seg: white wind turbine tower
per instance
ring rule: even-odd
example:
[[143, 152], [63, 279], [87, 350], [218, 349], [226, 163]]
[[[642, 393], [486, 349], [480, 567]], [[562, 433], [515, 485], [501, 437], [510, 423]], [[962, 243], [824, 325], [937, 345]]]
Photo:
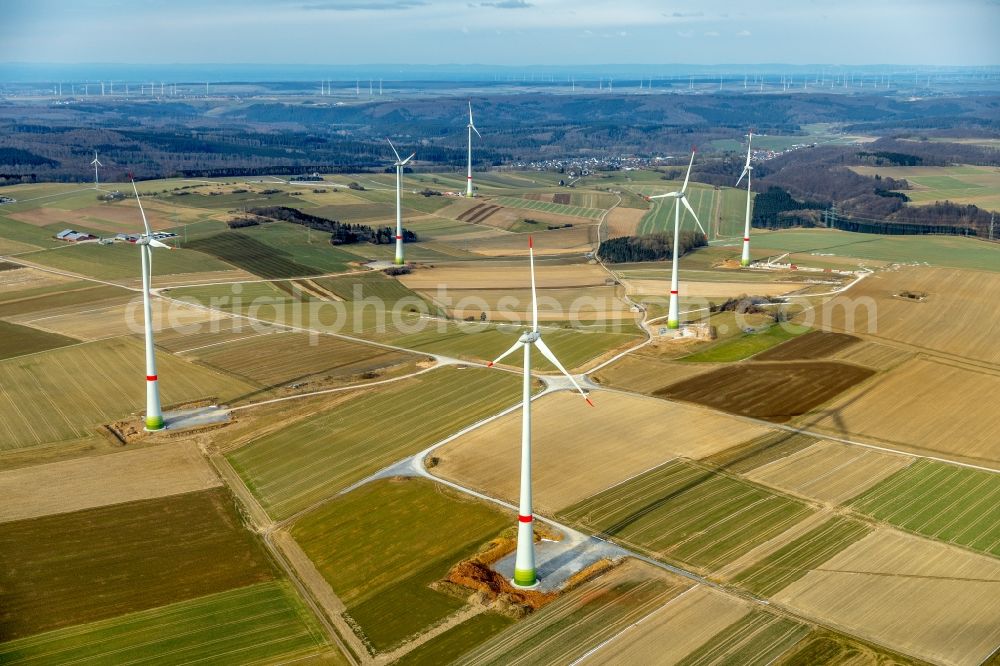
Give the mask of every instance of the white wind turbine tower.
[[660, 195], [648, 197], [648, 199], [675, 198], [675, 219], [673, 239], [673, 253], [671, 277], [671, 284], [668, 315], [668, 328], [675, 329], [679, 328], [678, 287], [678, 274], [680, 211], [680, 203], [690, 212], [702, 233], [706, 233], [686, 197], [686, 190], [688, 185], [691, 169], [696, 150], [693, 148], [686, 176], [681, 190]]
[[469, 122], [467, 127], [468, 133], [468, 147], [467, 170], [467, 182], [466, 197], [473, 197], [472, 164], [472, 134], [473, 130], [481, 140], [481, 135], [478, 130], [474, 125], [471, 104], [469, 100]]
[[529, 235], [529, 254], [532, 301], [532, 329], [523, 333], [514, 345], [487, 366], [491, 367], [521, 347], [523, 352], [522, 434], [517, 546], [512, 584], [519, 588], [535, 588], [538, 583], [535, 566], [531, 479], [531, 349], [534, 344], [544, 357], [569, 379], [572, 384], [591, 406], [594, 406], [590, 399], [542, 340], [539, 328], [533, 257], [533, 243]]
[[152, 247], [171, 249], [171, 247], [153, 238], [151, 230], [144, 212], [134, 179], [130, 177], [143, 222], [145, 232], [134, 243], [140, 247], [141, 260], [144, 319], [146, 375], [146, 393], [147, 401], [145, 423], [145, 431], [157, 431], [165, 428], [160, 405], [152, 326], [152, 316], [150, 295]]
[[95, 155], [94, 160], [90, 164], [94, 166], [95, 176], [95, 190], [99, 189], [98, 167], [103, 167], [103, 165], [99, 162], [96, 149], [93, 154]]
[[401, 158], [391, 141], [387, 138], [390, 146], [396, 156], [396, 161], [394, 165], [396, 170], [396, 229], [395, 240], [396, 244], [395, 257], [395, 264], [400, 265], [404, 264], [403, 240], [401, 204], [401, 184], [403, 167], [415, 156], [415, 152], [405, 159]]
[[752, 128], [748, 134], [748, 146], [745, 166], [736, 184], [737, 188], [745, 175], [747, 182], [747, 197], [745, 217], [745, 230], [743, 238], [743, 242], [741, 260], [741, 266], [745, 267], [750, 265], [750, 244], [751, 210], [752, 199], [751, 188], [751, 173], [753, 168], [751, 165], [751, 154]]

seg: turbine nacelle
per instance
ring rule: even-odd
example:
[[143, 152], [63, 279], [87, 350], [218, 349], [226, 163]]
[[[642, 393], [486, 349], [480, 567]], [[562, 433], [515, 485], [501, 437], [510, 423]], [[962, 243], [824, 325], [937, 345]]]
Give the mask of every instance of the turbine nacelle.
[[387, 137], [387, 141], [392, 149], [396, 157], [396, 161], [394, 164], [395, 167], [399, 167], [403, 166], [409, 162], [415, 156], [415, 152], [413, 153], [405, 159], [402, 159], [397, 151], [391, 141]]

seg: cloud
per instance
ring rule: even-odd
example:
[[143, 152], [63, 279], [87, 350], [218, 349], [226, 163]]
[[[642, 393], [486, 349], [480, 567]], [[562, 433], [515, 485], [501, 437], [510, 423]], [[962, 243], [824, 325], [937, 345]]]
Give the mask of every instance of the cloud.
[[680, 37], [685, 38], [690, 38], [694, 35], [693, 31], [689, 30], [685, 31], [677, 31], [677, 35]]
[[707, 37], [719, 37], [720, 33], [717, 31], [707, 31], [702, 34]]
[[427, 5], [426, 0], [374, 0], [368, 1], [346, 0], [341, 1], [333, 0], [331, 1], [302, 5], [303, 9], [310, 10], [333, 11], [379, 11], [406, 10]]
[[672, 17], [677, 18], [689, 18], [700, 17], [704, 15], [703, 12], [682, 12], [676, 11], [672, 13]]
[[751, 32], [748, 30], [744, 29], [736, 33], [737, 36], [746, 37], [751, 36]]
[[491, 2], [481, 2], [480, 7], [490, 7], [500, 9], [523, 9], [532, 7], [533, 5], [525, 0], [499, 0]]

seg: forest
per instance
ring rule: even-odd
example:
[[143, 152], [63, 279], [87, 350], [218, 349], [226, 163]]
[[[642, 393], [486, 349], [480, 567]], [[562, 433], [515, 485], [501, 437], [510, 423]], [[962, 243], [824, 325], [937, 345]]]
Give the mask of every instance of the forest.
[[[668, 260], [673, 258], [672, 234], [663, 233], [654, 233], [640, 236], [627, 236], [612, 238], [601, 243], [598, 252], [598, 257], [603, 261], [610, 263], [620, 263]], [[680, 232], [678, 250], [680, 256], [698, 247], [707, 246], [707, 239], [703, 233], [686, 230]]]

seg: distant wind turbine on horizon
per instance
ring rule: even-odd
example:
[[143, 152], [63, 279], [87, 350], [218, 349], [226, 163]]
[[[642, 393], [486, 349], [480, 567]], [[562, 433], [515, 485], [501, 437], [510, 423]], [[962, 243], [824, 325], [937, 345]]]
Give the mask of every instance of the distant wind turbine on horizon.
[[103, 165], [98, 159], [98, 155], [96, 149], [94, 152], [94, 160], [90, 164], [94, 166], [95, 178], [95, 190], [99, 189], [98, 167], [103, 167]]

